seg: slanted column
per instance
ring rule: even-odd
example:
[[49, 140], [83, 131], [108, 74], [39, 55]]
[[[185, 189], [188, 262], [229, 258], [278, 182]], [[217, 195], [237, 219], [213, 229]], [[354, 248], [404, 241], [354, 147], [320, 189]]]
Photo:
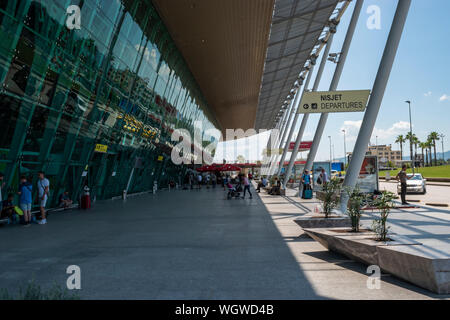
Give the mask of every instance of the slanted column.
[[[343, 187], [351, 188], [355, 187], [359, 172], [365, 156], [367, 147], [374, 128], [385, 91], [396, 55], [399, 44], [412, 0], [399, 0], [395, 15], [379, 67], [370, 98], [355, 145], [347, 172], [344, 180]], [[346, 193], [342, 191], [341, 212], [346, 212], [348, 197]]]
[[272, 155], [271, 158], [270, 165], [268, 174], [269, 176], [273, 175], [275, 169], [278, 161], [279, 159], [279, 152], [281, 140], [281, 136], [284, 128], [285, 126], [285, 122], [287, 119], [288, 114], [290, 109], [291, 106], [292, 108], [293, 100], [292, 100], [290, 104], [290, 106], [284, 113], [282, 119], [282, 121], [280, 121], [280, 126], [278, 134], [278, 141], [277, 139], [275, 145], [277, 148], [276, 153], [273, 157]]
[[[284, 162], [288, 152], [290, 143], [296, 126], [298, 121], [299, 115], [298, 110], [299, 104], [302, 98], [303, 94], [307, 89], [309, 85], [309, 83], [312, 77], [314, 65], [311, 65], [309, 71], [308, 70], [308, 75], [301, 93], [299, 88], [296, 95], [296, 96], [292, 113], [293, 114], [295, 113], [294, 119], [291, 126], [290, 131], [287, 138], [283, 152], [280, 162], [280, 166], [277, 174], [278, 178], [280, 177]], [[287, 175], [284, 176], [287, 177]]]
[[[307, 112], [303, 117], [297, 136], [288, 166], [286, 170], [285, 178], [283, 182], [283, 188], [286, 188], [287, 183], [289, 180], [293, 167], [295, 163], [295, 160], [298, 154], [298, 149], [301, 143], [306, 125], [309, 118], [309, 114]], [[323, 54], [315, 80], [312, 91], [317, 91], [318, 87], [319, 86], [324, 69], [329, 53], [331, 46], [333, 41], [334, 33], [331, 33], [327, 41], [327, 44], [324, 50]], [[312, 69], [307, 77], [310, 78], [312, 75]], [[306, 85], [304, 89], [306, 91]]]
[[[364, 0], [357, 0], [342, 48], [340, 55], [329, 90], [330, 91], [335, 91], [339, 82], [353, 37], [359, 17], [363, 4]], [[315, 133], [313, 142], [310, 151], [308, 155], [307, 160], [305, 167], [308, 171], [312, 169], [312, 165], [317, 153], [318, 149], [324, 130], [328, 117], [329, 113], [322, 113]]]

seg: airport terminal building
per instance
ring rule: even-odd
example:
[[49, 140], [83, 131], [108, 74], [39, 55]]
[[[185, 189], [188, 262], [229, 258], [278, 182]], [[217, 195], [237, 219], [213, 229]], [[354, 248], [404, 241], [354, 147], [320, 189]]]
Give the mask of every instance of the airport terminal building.
[[[17, 191], [20, 175], [31, 176], [35, 185], [38, 172], [44, 171], [51, 184], [50, 207], [56, 205], [59, 195], [66, 190], [76, 202], [85, 186], [89, 187], [93, 199], [107, 199], [120, 196], [124, 190], [133, 193], [151, 190], [155, 183], [160, 187], [182, 182], [188, 165], [175, 165], [171, 158], [172, 148], [179, 142], [171, 140], [175, 129], [186, 129], [194, 140], [191, 152], [196, 153], [218, 142], [220, 138], [209, 133], [216, 128], [228, 139], [227, 130], [280, 130], [280, 136], [270, 149], [282, 150], [290, 142], [299, 113], [299, 101], [317, 63], [317, 75], [322, 71], [341, 18], [350, 4], [350, 0], [190, 0], [7, 0], [0, 3], [0, 117], [2, 133], [0, 137], [0, 170], [4, 175], [4, 194]], [[277, 163], [285, 163], [285, 155], [268, 156], [269, 164], [263, 164], [263, 173], [275, 171]], [[200, 122], [202, 133], [201, 141], [195, 141], [195, 130]], [[321, 76], [316, 76], [312, 90], [316, 91]], [[336, 65], [342, 70], [345, 59]], [[294, 165], [294, 153], [288, 163]], [[306, 125], [306, 115], [301, 122]], [[315, 139], [313, 147], [321, 140]]]
[[[198, 85], [151, 2], [138, 0], [83, 0], [77, 1], [57, 0], [8, 0], [0, 3], [0, 128], [0, 171], [4, 173], [7, 191], [16, 193], [21, 174], [31, 177], [35, 183], [38, 171], [44, 171], [51, 182], [51, 206], [57, 205], [58, 196], [67, 189], [73, 199], [77, 199], [85, 185], [89, 186], [92, 195], [101, 200], [120, 195], [129, 183], [129, 193], [152, 189], [154, 182], [163, 187], [172, 179], [177, 182], [185, 167], [172, 164], [170, 153], [174, 142], [170, 138], [174, 128], [183, 128], [193, 132], [194, 121], [201, 121], [203, 130], [217, 127], [217, 123]], [[80, 30], [76, 26], [76, 18], [70, 20], [69, 5], [77, 5], [80, 9]], [[134, 173], [129, 182], [133, 167]]]

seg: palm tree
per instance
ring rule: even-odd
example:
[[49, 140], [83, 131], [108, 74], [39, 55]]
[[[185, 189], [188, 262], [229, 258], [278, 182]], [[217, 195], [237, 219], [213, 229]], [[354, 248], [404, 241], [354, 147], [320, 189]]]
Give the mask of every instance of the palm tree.
[[414, 139], [416, 139], [416, 137], [413, 133], [411, 136], [411, 132], [408, 132], [405, 138], [405, 140], [409, 140], [410, 146], [410, 155], [411, 165], [415, 167], [415, 160], [413, 152]]
[[432, 141], [428, 138], [426, 142], [427, 148], [427, 155], [428, 165], [431, 166], [432, 166], [432, 160], [431, 151], [432, 145]]
[[436, 132], [431, 132], [428, 137], [432, 142], [432, 144], [434, 151], [434, 161], [435, 167], [437, 164], [436, 147], [436, 141], [439, 140], [440, 140], [439, 134]]
[[426, 142], [419, 142], [419, 148], [421, 148], [422, 154], [422, 162], [424, 167], [425, 167], [428, 161], [428, 153], [427, 156], [427, 160], [425, 163], [425, 156], [424, 151], [427, 147], [427, 146]]
[[415, 165], [416, 167], [417, 155], [417, 151], [418, 145], [420, 142], [416, 135], [414, 133], [413, 135], [412, 141], [414, 148], [414, 157]]
[[400, 147], [401, 155], [401, 160], [403, 160], [403, 143], [407, 142], [406, 141], [403, 135], [399, 135], [396, 139], [395, 143], [399, 143]]

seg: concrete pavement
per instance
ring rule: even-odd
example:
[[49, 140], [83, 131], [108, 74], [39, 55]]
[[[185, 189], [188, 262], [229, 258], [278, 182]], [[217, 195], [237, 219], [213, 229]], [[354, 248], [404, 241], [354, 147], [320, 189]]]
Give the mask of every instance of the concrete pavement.
[[292, 219], [310, 211], [314, 205], [313, 201], [305, 203], [294, 197], [273, 197], [266, 194], [249, 199], [226, 200], [225, 191], [218, 189], [163, 191], [155, 195], [147, 195], [130, 199], [126, 203], [120, 200], [100, 202], [90, 211], [72, 211], [51, 215], [47, 225], [33, 225], [29, 228], [17, 227], [1, 227], [2, 251], [0, 258], [0, 288], [6, 288], [13, 292], [32, 278], [43, 287], [49, 287], [54, 283], [64, 287], [68, 276], [65, 272], [68, 265], [80, 265], [82, 290], [77, 294], [85, 299], [419, 299], [444, 298], [387, 275], [383, 275], [381, 290], [369, 290], [366, 285], [367, 279], [365, 266], [328, 251], [314, 241], [304, 236]]
[[[366, 285], [367, 278], [366, 271], [367, 266], [326, 250], [323, 246], [308, 238], [293, 220], [311, 211], [319, 203], [316, 199], [308, 200], [300, 199], [295, 196], [296, 191], [288, 188], [286, 197], [272, 196], [261, 193], [262, 200], [273, 217], [274, 221], [284, 238], [291, 240], [286, 242], [299, 265], [314, 288], [320, 295], [335, 299], [428, 299], [432, 298], [449, 299], [450, 296], [437, 295], [396, 278], [387, 274], [382, 274], [381, 290], [369, 290]], [[426, 209], [402, 210], [396, 210], [390, 214], [389, 224], [393, 232], [407, 235], [434, 247], [439, 252], [445, 252], [450, 255], [449, 235], [450, 227], [450, 211], [437, 213]], [[368, 212], [363, 215], [362, 222], [364, 226], [370, 226], [374, 213]]]
[[[407, 194], [407, 200], [410, 199], [415, 200], [419, 200], [422, 205], [425, 205], [425, 203], [440, 203], [450, 205], [450, 186], [438, 185], [434, 185], [427, 182], [427, 192], [425, 195], [417, 194]], [[392, 192], [397, 193], [397, 182], [384, 182], [380, 181], [380, 190], [387, 190]]]

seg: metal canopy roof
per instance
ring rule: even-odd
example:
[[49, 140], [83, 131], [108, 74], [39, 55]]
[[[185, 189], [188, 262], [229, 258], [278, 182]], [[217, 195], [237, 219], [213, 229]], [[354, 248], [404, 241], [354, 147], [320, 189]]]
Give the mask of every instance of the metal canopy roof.
[[276, 0], [264, 69], [255, 122], [254, 129], [269, 129], [273, 127], [275, 118], [287, 97], [315, 46], [330, 17], [338, 4], [339, 0]]
[[274, 0], [152, 0], [178, 48], [181, 52], [197, 82], [210, 108], [215, 115], [222, 130], [238, 128], [246, 129], [253, 128], [255, 118], [269, 35], [272, 16], [274, 9]]
[[250, 128], [269, 129], [273, 127], [275, 118], [298, 76], [316, 45], [329, 19], [340, 0], [151, 0], [162, 18], [178, 48], [181, 52], [195, 78], [222, 130], [240, 128], [245, 130]]

